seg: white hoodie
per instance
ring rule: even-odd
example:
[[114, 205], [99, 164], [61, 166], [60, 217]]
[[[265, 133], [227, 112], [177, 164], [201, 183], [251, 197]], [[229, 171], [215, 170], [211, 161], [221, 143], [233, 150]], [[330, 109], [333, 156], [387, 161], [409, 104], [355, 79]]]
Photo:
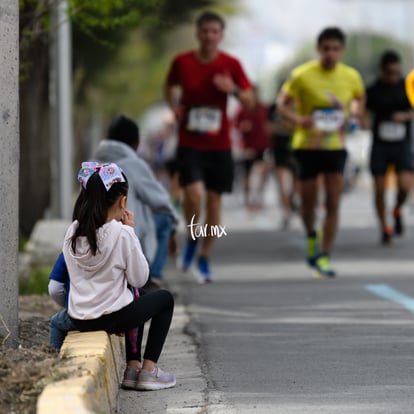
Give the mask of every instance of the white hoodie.
[[70, 278], [70, 289], [68, 305], [68, 312], [71, 317], [82, 320], [98, 318], [103, 315], [112, 313], [123, 308], [133, 301], [133, 295], [127, 284], [136, 287], [142, 287], [148, 279], [149, 270], [147, 261], [142, 251], [140, 243], [133, 228], [115, 220], [101, 226], [97, 231], [97, 238], [98, 250], [96, 255], [92, 255], [86, 237], [78, 237], [76, 245], [76, 254], [71, 249], [71, 238], [78, 226], [78, 221], [73, 222], [66, 232], [63, 251]]

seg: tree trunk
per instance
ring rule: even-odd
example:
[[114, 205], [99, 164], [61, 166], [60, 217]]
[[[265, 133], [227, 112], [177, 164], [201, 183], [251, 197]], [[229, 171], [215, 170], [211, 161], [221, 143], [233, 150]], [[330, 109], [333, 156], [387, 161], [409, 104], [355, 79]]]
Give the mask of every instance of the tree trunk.
[[25, 77], [21, 80], [20, 97], [21, 160], [20, 195], [20, 229], [23, 235], [29, 236], [36, 221], [43, 217], [46, 209], [50, 204], [50, 127], [48, 98], [49, 94], [48, 72], [49, 64], [49, 51], [47, 42], [42, 38], [32, 44], [25, 57], [25, 61], [30, 65], [23, 75]]

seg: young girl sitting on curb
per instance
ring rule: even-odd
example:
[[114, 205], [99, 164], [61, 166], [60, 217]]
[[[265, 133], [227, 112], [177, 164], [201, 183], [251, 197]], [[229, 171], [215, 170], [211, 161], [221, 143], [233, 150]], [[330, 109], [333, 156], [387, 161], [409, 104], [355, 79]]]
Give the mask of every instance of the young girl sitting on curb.
[[[68, 301], [70, 286], [70, 280], [64, 257], [61, 252], [49, 276], [50, 280], [48, 286], [49, 294], [55, 302], [63, 308], [63, 309], [52, 316], [50, 320], [50, 345], [59, 353], [68, 332], [76, 329], [67, 311]], [[144, 326], [129, 330], [127, 340], [129, 340], [134, 353], [141, 349]], [[134, 288], [132, 290], [136, 297], [147, 293], [143, 289]]]
[[122, 387], [140, 390], [157, 390], [173, 387], [176, 383], [175, 376], [162, 371], [157, 365], [170, 325], [173, 313], [174, 301], [171, 293], [165, 290], [158, 290], [136, 298], [127, 286], [142, 287], [148, 279], [148, 264], [142, 252], [140, 243], [134, 232], [134, 215], [126, 209], [128, 188], [128, 182], [120, 167], [113, 163], [101, 165], [95, 162], [82, 163], [78, 178], [82, 187], [74, 208], [77, 218], [67, 230], [63, 247], [63, 252], [70, 279], [70, 289], [68, 305], [68, 313], [76, 329], [80, 331], [90, 331], [103, 330], [111, 334], [125, 332], [143, 325], [149, 318], [151, 321], [142, 364], [139, 347], [133, 350], [129, 340], [125, 340], [127, 364]]

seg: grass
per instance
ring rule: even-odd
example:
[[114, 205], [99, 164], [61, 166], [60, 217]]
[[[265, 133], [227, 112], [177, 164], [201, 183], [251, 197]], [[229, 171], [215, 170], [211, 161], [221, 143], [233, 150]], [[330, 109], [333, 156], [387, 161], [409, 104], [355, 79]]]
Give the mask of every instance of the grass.
[[19, 252], [23, 252], [26, 251], [26, 246], [28, 241], [27, 237], [25, 237], [20, 231], [19, 244]]
[[35, 268], [31, 271], [29, 278], [20, 282], [19, 290], [19, 294], [23, 295], [36, 294], [47, 294], [48, 290], [49, 276], [52, 270], [52, 266], [45, 266], [41, 267]]

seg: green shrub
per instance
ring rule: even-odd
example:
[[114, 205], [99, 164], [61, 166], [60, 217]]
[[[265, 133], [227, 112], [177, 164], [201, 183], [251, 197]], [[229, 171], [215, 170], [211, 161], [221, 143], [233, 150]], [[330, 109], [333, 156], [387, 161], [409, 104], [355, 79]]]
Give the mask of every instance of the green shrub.
[[27, 237], [24, 236], [20, 230], [19, 241], [19, 252], [24, 252], [26, 250], [26, 246], [28, 241]]
[[52, 268], [51, 266], [43, 266], [31, 270], [29, 278], [25, 280], [20, 281], [19, 293], [23, 295], [36, 294], [47, 294], [48, 292], [49, 275], [50, 275]]

